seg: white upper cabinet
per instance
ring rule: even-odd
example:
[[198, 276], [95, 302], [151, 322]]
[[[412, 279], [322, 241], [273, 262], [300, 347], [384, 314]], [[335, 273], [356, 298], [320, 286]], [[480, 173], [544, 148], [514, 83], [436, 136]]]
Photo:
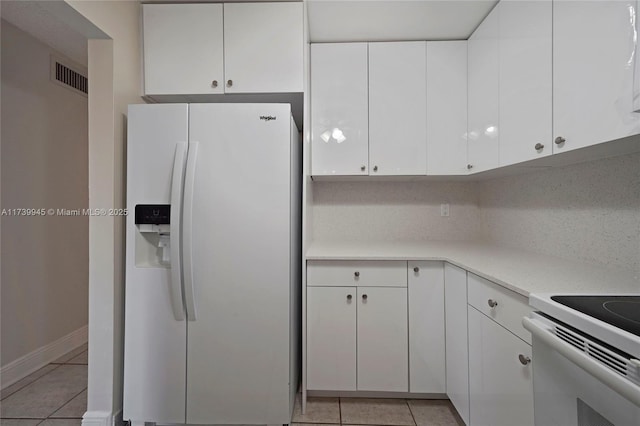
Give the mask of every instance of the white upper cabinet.
[[188, 4], [143, 4], [144, 83], [146, 95], [193, 95], [235, 93], [287, 93], [303, 91], [303, 7], [301, 2], [284, 2], [280, 3]]
[[502, 1], [499, 10], [499, 157], [501, 166], [508, 165], [548, 155], [552, 153], [552, 21], [552, 1]]
[[493, 9], [468, 40], [468, 164], [468, 168], [472, 173], [499, 167], [499, 142], [500, 136], [499, 107], [499, 12], [502, 2]]
[[312, 175], [368, 175], [368, 96], [367, 65], [368, 47], [366, 43], [342, 43], [340, 44], [311, 44], [311, 67], [312, 161]]
[[223, 4], [143, 4], [144, 57], [144, 90], [146, 94], [218, 94], [224, 92], [223, 50]]
[[368, 73], [369, 81], [369, 175], [424, 175], [427, 171], [427, 137], [426, 108], [427, 92], [425, 75], [426, 71], [426, 42], [390, 42], [386, 43], [369, 43]]
[[463, 175], [467, 173], [467, 41], [435, 41], [427, 43], [427, 69], [426, 73], [427, 91], [427, 175]]
[[633, 112], [634, 73], [638, 58], [634, 42], [637, 32], [637, 1], [553, 1], [553, 53], [554, 119], [553, 126], [554, 152], [561, 152], [640, 133], [640, 114]]
[[301, 69], [303, 62], [303, 6], [301, 2], [282, 2], [278, 3], [230, 3], [224, 5], [225, 85], [225, 93], [303, 92], [303, 74]]

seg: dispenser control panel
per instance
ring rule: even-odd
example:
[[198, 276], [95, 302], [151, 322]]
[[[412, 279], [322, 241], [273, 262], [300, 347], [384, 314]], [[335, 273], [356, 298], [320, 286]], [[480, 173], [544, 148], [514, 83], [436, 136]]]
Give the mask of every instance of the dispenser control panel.
[[135, 224], [140, 225], [159, 225], [170, 224], [170, 204], [139, 204], [135, 206]]

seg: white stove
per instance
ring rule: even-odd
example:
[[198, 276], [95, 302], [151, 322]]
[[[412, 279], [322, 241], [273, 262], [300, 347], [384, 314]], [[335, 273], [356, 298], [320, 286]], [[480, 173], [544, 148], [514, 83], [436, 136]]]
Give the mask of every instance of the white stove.
[[560, 425], [565, 426], [636, 426], [640, 425], [640, 295], [573, 295], [531, 294], [529, 304], [538, 310], [522, 320], [523, 324], [532, 334], [534, 401], [534, 414], [536, 426]]
[[600, 340], [617, 349], [628, 353], [640, 360], [640, 295], [582, 295], [531, 294], [529, 300], [530, 305], [539, 311], [576, 329]]

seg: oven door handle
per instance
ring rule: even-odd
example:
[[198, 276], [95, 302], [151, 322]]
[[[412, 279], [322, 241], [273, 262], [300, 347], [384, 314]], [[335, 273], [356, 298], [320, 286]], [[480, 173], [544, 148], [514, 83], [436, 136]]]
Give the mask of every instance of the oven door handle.
[[522, 323], [525, 329], [531, 332], [533, 336], [541, 340], [553, 349], [574, 363], [624, 397], [636, 405], [640, 405], [640, 391], [639, 387], [626, 380], [621, 376], [600, 364], [569, 344], [558, 338], [553, 334], [552, 330], [545, 326], [541, 326], [539, 322], [524, 316]]

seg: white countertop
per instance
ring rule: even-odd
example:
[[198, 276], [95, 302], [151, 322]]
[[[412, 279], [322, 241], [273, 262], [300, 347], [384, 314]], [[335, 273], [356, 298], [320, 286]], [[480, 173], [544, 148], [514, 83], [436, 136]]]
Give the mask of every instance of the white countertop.
[[333, 259], [338, 260], [439, 260], [446, 261], [528, 297], [530, 293], [605, 293], [609, 294], [624, 293], [640, 294], [640, 274], [628, 270], [609, 268], [594, 265], [487, 243], [474, 242], [429, 241], [427, 242], [368, 242], [364, 243], [326, 242], [313, 242], [305, 255], [307, 260]]

